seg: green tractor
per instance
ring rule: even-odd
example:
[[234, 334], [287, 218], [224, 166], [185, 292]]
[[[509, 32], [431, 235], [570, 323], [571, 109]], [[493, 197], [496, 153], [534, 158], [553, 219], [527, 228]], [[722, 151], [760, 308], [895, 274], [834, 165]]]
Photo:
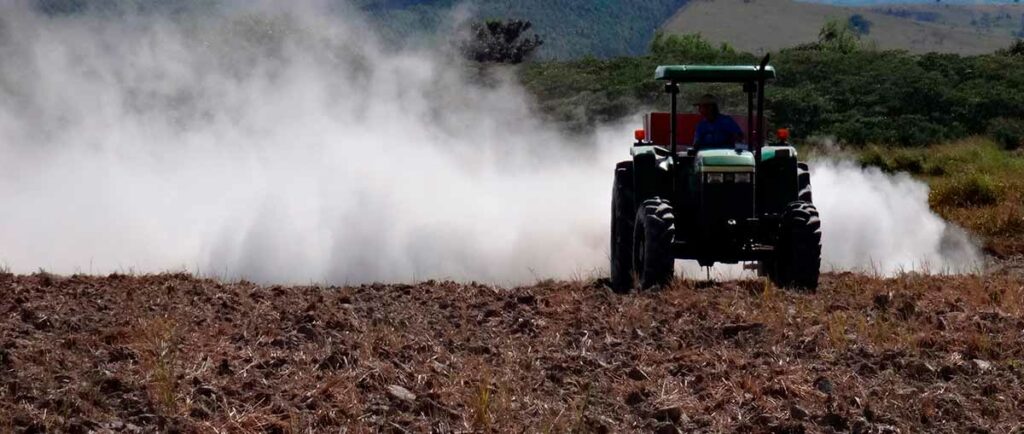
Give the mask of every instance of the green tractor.
[[[786, 144], [784, 135], [780, 133], [778, 142], [767, 145], [764, 130], [764, 89], [767, 81], [776, 77], [767, 57], [757, 66], [715, 66], [681, 65], [657, 67], [655, 79], [666, 81], [665, 89], [671, 98], [671, 113], [652, 113], [645, 116], [644, 129], [636, 131], [636, 142], [631, 148], [632, 159], [616, 164], [612, 197], [611, 242], [611, 283], [614, 290], [625, 293], [637, 286], [644, 289], [668, 283], [674, 276], [674, 260], [679, 259], [696, 260], [701, 266], [709, 267], [716, 263], [744, 263], [779, 286], [813, 291], [818, 287], [821, 247], [820, 217], [812, 201], [809, 170], [806, 164], [798, 162], [796, 149]], [[739, 119], [748, 143], [725, 149], [704, 148], [695, 142], [693, 132], [700, 119], [698, 115], [677, 113], [677, 101], [681, 83], [734, 83], [742, 85], [747, 98], [747, 117]]]

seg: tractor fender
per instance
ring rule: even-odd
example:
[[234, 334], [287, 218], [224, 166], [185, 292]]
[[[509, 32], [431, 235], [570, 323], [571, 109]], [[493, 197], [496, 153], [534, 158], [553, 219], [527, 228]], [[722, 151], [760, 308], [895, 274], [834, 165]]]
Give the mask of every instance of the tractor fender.
[[658, 168], [658, 159], [653, 146], [647, 147], [633, 147], [634, 203], [639, 204], [648, 199], [657, 195]]

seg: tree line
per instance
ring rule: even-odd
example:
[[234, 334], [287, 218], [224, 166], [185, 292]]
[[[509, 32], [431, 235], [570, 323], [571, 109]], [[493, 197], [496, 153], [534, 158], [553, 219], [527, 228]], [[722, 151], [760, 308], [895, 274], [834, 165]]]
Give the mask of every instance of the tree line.
[[[974, 135], [988, 134], [1008, 148], [1020, 147], [1024, 137], [1024, 41], [992, 54], [969, 56], [950, 54], [917, 54], [896, 50], [880, 50], [860, 42], [861, 28], [838, 21], [825, 24], [818, 41], [771, 54], [773, 65], [778, 69], [778, 79], [768, 89], [768, 118], [773, 127], [789, 127], [795, 137], [829, 136], [850, 145], [887, 144], [918, 146]], [[646, 56], [528, 63], [521, 68], [521, 80], [534, 95], [546, 116], [572, 130], [584, 131], [601, 122], [619, 120], [644, 108], [665, 109], [667, 102], [653, 78], [653, 71], [659, 64], [754, 64], [758, 59], [753, 54], [740, 52], [727, 44], [714, 45], [697, 35], [657, 35], [653, 38]], [[711, 91], [721, 94], [729, 110], [743, 110], [745, 101], [738, 86], [691, 85], [684, 89], [684, 97]]]

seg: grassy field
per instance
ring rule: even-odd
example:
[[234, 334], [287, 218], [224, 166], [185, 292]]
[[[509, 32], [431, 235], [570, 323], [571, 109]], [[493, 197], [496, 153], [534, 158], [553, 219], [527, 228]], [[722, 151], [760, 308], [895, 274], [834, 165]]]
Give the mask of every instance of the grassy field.
[[926, 181], [932, 186], [930, 197], [931, 207], [943, 217], [962, 226], [982, 239], [987, 253], [998, 258], [1024, 254], [1024, 167], [1024, 149], [1006, 150], [990, 140], [981, 138], [970, 138], [945, 144], [921, 148], [895, 148], [871, 146], [859, 152], [858, 159], [864, 165], [877, 167], [887, 172], [906, 172]]

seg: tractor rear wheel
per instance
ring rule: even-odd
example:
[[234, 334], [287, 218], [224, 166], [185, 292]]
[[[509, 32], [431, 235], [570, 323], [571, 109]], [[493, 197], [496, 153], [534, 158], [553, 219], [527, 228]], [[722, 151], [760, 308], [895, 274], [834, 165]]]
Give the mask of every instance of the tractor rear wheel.
[[674, 257], [672, 251], [672, 244], [675, 234], [675, 230], [673, 209], [668, 201], [656, 197], [645, 201], [638, 209], [634, 226], [632, 255], [633, 259], [633, 268], [637, 274], [641, 289], [645, 289], [669, 283], [674, 276]]
[[817, 289], [819, 280], [821, 249], [821, 231], [819, 215], [815, 206], [809, 202], [797, 201], [789, 204], [783, 216], [778, 241], [773, 259], [766, 264], [769, 276], [777, 286], [813, 291]]
[[634, 221], [636, 210], [634, 202], [632, 162], [622, 162], [616, 168], [613, 185], [611, 213], [610, 278], [612, 290], [618, 293], [628, 292], [633, 287], [633, 266], [632, 257]]
[[810, 203], [813, 202], [812, 197], [812, 192], [810, 178], [810, 173], [808, 165], [805, 163], [798, 163], [798, 167], [797, 171], [798, 175], [798, 200]]

